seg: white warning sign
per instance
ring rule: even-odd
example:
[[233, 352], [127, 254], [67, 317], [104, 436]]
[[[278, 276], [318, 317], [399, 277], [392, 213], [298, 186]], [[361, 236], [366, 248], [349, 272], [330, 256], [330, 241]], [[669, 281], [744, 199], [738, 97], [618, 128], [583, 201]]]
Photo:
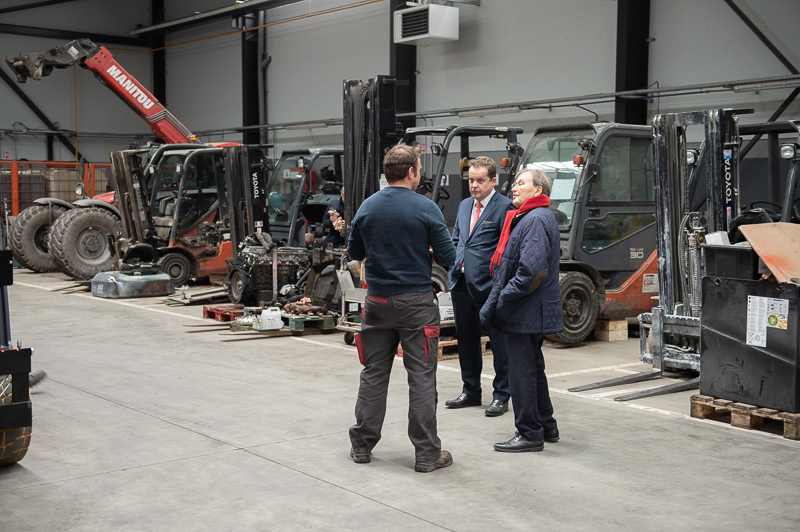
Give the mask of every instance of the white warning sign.
[[755, 346], [766, 347], [767, 317], [767, 298], [755, 296], [748, 296], [747, 321], [746, 344]]
[[658, 274], [643, 274], [643, 280], [642, 293], [658, 293], [659, 291]]

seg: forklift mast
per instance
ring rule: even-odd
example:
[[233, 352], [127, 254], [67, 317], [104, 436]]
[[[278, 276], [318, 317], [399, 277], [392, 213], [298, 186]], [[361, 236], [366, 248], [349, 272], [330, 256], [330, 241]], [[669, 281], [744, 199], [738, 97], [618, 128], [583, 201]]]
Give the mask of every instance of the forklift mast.
[[105, 47], [97, 45], [88, 39], [79, 39], [43, 52], [36, 52], [14, 57], [5, 61], [15, 73], [18, 82], [23, 83], [29, 78], [37, 80], [50, 75], [54, 69], [63, 69], [77, 64], [93, 73], [97, 79], [109, 88], [137, 114], [144, 119], [155, 133], [166, 142], [174, 144], [196, 142], [195, 136], [171, 113], [137, 80], [120, 65]]
[[344, 95], [343, 123], [344, 141], [344, 153], [343, 168], [345, 183], [345, 229], [342, 236], [347, 240], [349, 227], [356, 212], [365, 199], [382, 188], [381, 182], [383, 177], [382, 163], [386, 152], [402, 138], [401, 127], [397, 122], [395, 112], [396, 86], [407, 83], [386, 75], [380, 75], [366, 82], [358, 80], [344, 80]]
[[233, 258], [237, 257], [246, 237], [257, 233], [270, 234], [270, 227], [267, 190], [268, 168], [271, 164], [267, 156], [268, 147], [259, 145], [224, 147], [226, 201], [230, 224]]

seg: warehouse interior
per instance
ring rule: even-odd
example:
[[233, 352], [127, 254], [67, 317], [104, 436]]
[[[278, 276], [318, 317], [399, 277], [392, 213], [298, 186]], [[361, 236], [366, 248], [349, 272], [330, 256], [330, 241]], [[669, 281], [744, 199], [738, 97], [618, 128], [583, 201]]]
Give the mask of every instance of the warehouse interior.
[[[396, 0], [0, 0], [0, 143], [3, 248], [0, 258], [1, 349], [0, 464], [12, 447], [11, 432], [25, 427], [25, 453], [0, 468], [0, 530], [480, 530], [494, 527], [512, 530], [791, 530], [800, 526], [800, 344], [800, 99], [800, 40], [796, 2], [789, 0], [433, 0], [410, 2]], [[547, 175], [568, 194], [553, 206], [561, 233], [561, 273], [584, 271], [599, 305], [579, 331], [547, 339], [542, 350], [561, 439], [537, 453], [499, 454], [492, 447], [514, 432], [514, 413], [488, 418], [482, 408], [444, 408], [462, 386], [452, 315], [443, 315], [436, 380], [438, 433], [454, 464], [431, 474], [418, 474], [406, 429], [409, 398], [402, 353], [394, 361], [382, 438], [367, 465], [352, 462], [349, 437], [362, 367], [352, 333], [358, 330], [342, 274], [358, 284], [358, 271], [320, 244], [324, 236], [310, 213], [341, 193], [349, 223], [378, 175], [352, 161], [353, 138], [378, 154], [391, 143], [412, 141], [422, 150], [422, 174], [433, 178], [423, 192], [438, 205], [451, 232], [466, 189], [468, 161], [483, 154], [499, 162], [497, 191], [508, 196], [514, 169], [544, 164], [539, 152], [569, 138], [583, 158], [563, 157], [564, 169], [577, 172], [567, 183], [560, 170]], [[134, 275], [160, 280], [144, 293], [102, 293], [121, 276], [130, 250], [151, 236], [118, 201], [138, 188], [135, 153], [155, 154], [161, 141], [183, 150], [176, 177], [194, 164], [225, 171], [231, 225], [197, 224], [206, 251], [163, 255]], [[98, 210], [95, 226], [112, 221], [95, 196], [103, 192], [117, 207], [114, 230], [100, 236], [112, 276], [81, 270], [65, 249], [73, 236], [66, 220], [82, 209]], [[38, 207], [52, 259], [46, 268], [15, 248], [15, 227]], [[251, 248], [264, 245], [270, 278], [248, 289], [237, 269]], [[312, 286], [333, 317], [286, 316], [287, 300]], [[87, 54], [35, 75], [29, 53], [69, 59], [71, 41], [89, 42]], [[402, 12], [417, 10], [430, 17], [427, 33], [403, 39]], [[256, 180], [270, 193], [265, 211], [270, 246], [247, 214], [259, 202]], [[258, 328], [269, 300], [283, 308], [278, 334]], [[178, 216], [162, 208], [159, 238], [175, 246]], [[86, 67], [100, 46], [125, 70], [95, 70]], [[494, 377], [491, 346], [483, 345], [484, 406]], [[362, 115], [353, 114], [352, 93], [381, 94]], [[433, 267], [433, 286], [447, 307], [447, 271]], [[118, 80], [129, 94], [163, 112], [151, 117], [111, 84]], [[313, 192], [291, 184], [311, 177], [339, 188]], [[624, 163], [607, 161], [618, 138], [625, 138]], [[625, 267], [598, 265], [624, 246]], [[621, 165], [632, 176], [628, 191], [619, 192]], [[449, 144], [429, 132], [464, 131]], [[9, 376], [30, 374], [30, 384], [12, 388]], [[244, 169], [254, 156], [262, 162], [257, 174]], [[451, 22], [437, 27], [439, 7]], [[31, 422], [13, 425], [23, 409]], [[184, 259], [191, 271], [173, 276]], [[325, 278], [336, 287], [320, 296]]]

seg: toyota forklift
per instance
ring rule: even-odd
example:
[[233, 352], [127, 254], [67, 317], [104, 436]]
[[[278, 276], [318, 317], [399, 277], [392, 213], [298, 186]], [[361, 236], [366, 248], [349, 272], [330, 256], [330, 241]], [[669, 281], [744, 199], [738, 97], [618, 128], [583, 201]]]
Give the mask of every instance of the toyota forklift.
[[317, 288], [319, 278], [333, 280], [333, 267], [329, 268], [344, 252], [340, 249], [328, 249], [324, 243], [323, 219], [330, 201], [340, 196], [343, 185], [341, 149], [286, 150], [274, 165], [261, 146], [234, 146], [225, 149], [224, 157], [232, 252], [232, 257], [227, 262], [228, 295], [231, 302], [249, 305], [262, 305], [275, 302], [284, 303], [295, 301], [304, 296], [312, 296], [315, 306], [333, 306], [333, 295], [329, 293], [329, 283], [322, 282]]
[[565, 331], [547, 336], [550, 340], [572, 344], [583, 341], [593, 330], [597, 319], [620, 319], [637, 316], [653, 307], [652, 298], [658, 295], [658, 278], [656, 254], [656, 220], [653, 173], [653, 141], [650, 127], [610, 123], [590, 123], [538, 127], [526, 148], [519, 169], [541, 169], [551, 180], [550, 208], [556, 217], [560, 233], [560, 287]]

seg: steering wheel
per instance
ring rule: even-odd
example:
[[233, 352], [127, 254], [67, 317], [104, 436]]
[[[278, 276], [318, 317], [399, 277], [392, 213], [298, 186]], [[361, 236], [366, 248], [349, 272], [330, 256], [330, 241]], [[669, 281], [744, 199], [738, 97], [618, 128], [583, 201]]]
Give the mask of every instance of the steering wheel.
[[424, 194], [429, 194], [433, 192], [433, 181], [425, 176], [420, 176], [420, 182], [418, 186], [418, 190], [420, 189], [424, 190]]
[[565, 225], [568, 223], [568, 219], [567, 215], [563, 212], [559, 210], [556, 209], [551, 211], [555, 214], [555, 217], [558, 225]]
[[751, 203], [749, 207], [749, 210], [756, 208], [755, 205], [760, 204], [768, 205], [776, 209], [763, 209], [770, 215], [778, 214], [782, 211], [782, 206], [778, 204], [768, 201], [758, 200]]
[[286, 211], [284, 211], [286, 204], [284, 197], [277, 191], [274, 191], [269, 194], [268, 199], [268, 203], [269, 207], [277, 213], [281, 213]]
[[439, 192], [438, 197], [444, 200], [449, 200], [451, 196], [450, 195], [448, 191], [443, 187], [440, 186], [438, 190], [439, 190]]

